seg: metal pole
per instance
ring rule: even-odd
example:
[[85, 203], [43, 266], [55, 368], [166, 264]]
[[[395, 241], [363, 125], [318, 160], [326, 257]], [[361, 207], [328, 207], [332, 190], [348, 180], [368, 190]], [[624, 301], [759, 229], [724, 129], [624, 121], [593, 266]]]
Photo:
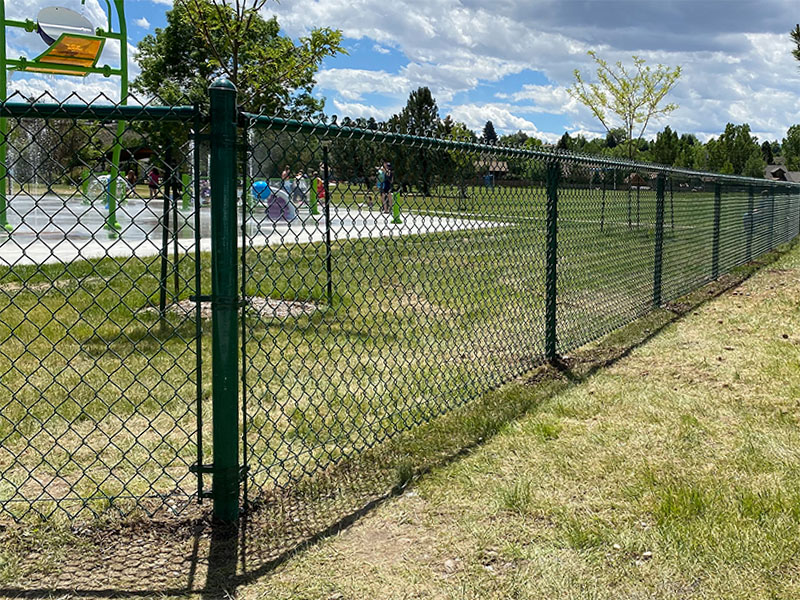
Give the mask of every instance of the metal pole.
[[604, 230], [604, 225], [606, 202], [606, 182], [605, 171], [603, 171], [602, 182], [602, 193], [601, 212], [601, 216], [600, 231], [603, 232]]
[[[0, 120], [0, 227], [6, 231], [11, 232], [12, 228], [7, 219], [7, 147], [8, 125], [7, 118], [3, 117]], [[4, 0], [0, 0], [0, 101], [5, 102], [7, 99], [7, 73], [5, 29], [6, 29]]]
[[545, 319], [545, 357], [548, 362], [554, 362], [557, 358], [557, 241], [558, 219], [557, 207], [558, 201], [558, 186], [560, 174], [560, 164], [554, 160], [547, 165], [546, 176], [547, 202], [546, 208], [547, 212], [546, 223], [546, 289], [545, 308], [546, 312]]
[[660, 172], [657, 179], [656, 202], [656, 217], [655, 240], [654, 263], [653, 290], [653, 305], [657, 307], [661, 306], [662, 302], [662, 279], [663, 257], [663, 241], [665, 202], [665, 174]]
[[721, 204], [721, 190], [722, 186], [720, 182], [716, 182], [715, 187], [714, 216], [712, 247], [712, 278], [716, 280], [719, 275], [719, 263], [720, 241]]
[[752, 184], [748, 186], [748, 211], [749, 221], [746, 234], [746, 259], [749, 263], [752, 259], [752, 245], [754, 229], [754, 223], [755, 219], [754, 214], [754, 190]]
[[219, 79], [210, 86], [211, 150], [211, 190], [212, 332], [212, 410], [213, 456], [212, 481], [213, 513], [217, 519], [228, 522], [237, 521], [239, 514], [239, 484], [238, 387], [239, 379], [238, 314], [237, 227], [236, 142], [237, 130], [236, 87], [226, 79]]
[[[199, 160], [201, 124], [199, 106], [195, 105], [193, 157], [194, 184], [194, 271], [196, 306], [195, 318], [196, 360], [196, 395], [195, 399], [196, 413], [196, 429], [197, 435], [196, 462], [197, 466], [202, 466], [204, 457], [203, 446], [203, 356], [202, 321], [202, 279], [201, 256], [201, 217], [200, 194], [200, 164]], [[197, 482], [197, 495], [199, 504], [203, 502], [203, 488], [204, 478], [202, 473], [198, 473]]]
[[[110, 172], [110, 178], [108, 190], [108, 214], [106, 228], [115, 233], [122, 228], [116, 217], [117, 202], [116, 193], [122, 144], [121, 140], [126, 128], [126, 121], [118, 121], [115, 139], [112, 154], [112, 162]], [[114, 0], [114, 5], [117, 13], [120, 36], [120, 105], [127, 105], [128, 87], [127, 38], [127, 31], [123, 0]], [[109, 31], [111, 31], [111, 11], [109, 5]]]
[[323, 145], [323, 172], [324, 180], [323, 182], [325, 194], [325, 233], [326, 255], [326, 275], [327, 279], [326, 283], [327, 299], [328, 306], [331, 307], [333, 303], [332, 278], [332, 262], [331, 239], [330, 208], [331, 201], [329, 187], [329, 167], [328, 154], [329, 150], [327, 145]]
[[770, 213], [769, 232], [768, 243], [769, 251], [773, 249], [774, 220], [775, 198], [775, 190], [774, 186], [770, 186]]

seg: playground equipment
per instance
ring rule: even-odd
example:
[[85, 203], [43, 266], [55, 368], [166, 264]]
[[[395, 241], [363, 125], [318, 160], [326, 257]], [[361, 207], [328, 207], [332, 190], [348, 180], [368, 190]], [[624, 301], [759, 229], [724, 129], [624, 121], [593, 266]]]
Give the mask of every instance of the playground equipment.
[[[0, 102], [7, 101], [7, 71], [16, 71], [65, 75], [85, 76], [89, 74], [101, 74], [105, 77], [118, 76], [120, 80], [120, 104], [127, 104], [128, 88], [127, 31], [124, 10], [124, 0], [112, 0], [105, 0], [108, 20], [106, 29], [94, 28], [89, 20], [77, 12], [61, 7], [46, 7], [39, 12], [36, 22], [29, 19], [22, 21], [5, 19], [5, 0], [0, 0]], [[118, 121], [106, 194], [108, 209], [106, 228], [113, 232], [121, 228], [116, 217], [118, 189], [124, 190], [124, 183], [119, 176], [121, 141], [126, 125], [124, 121]], [[20, 57], [14, 60], [6, 56], [6, 27], [20, 28], [30, 33], [36, 33], [49, 47], [35, 58]], [[7, 141], [8, 127], [7, 118], [0, 116], [0, 227], [11, 233], [12, 227], [7, 220]], [[120, 49], [120, 68], [97, 64], [107, 39], [119, 40]], [[118, 28], [115, 32], [111, 20], [115, 9]]]
[[267, 207], [266, 209], [269, 219], [273, 221], [283, 220], [290, 222], [297, 217], [296, 208], [291, 199], [289, 194], [279, 182], [274, 188], [272, 182], [260, 181], [254, 181], [251, 187], [251, 194], [254, 202], [266, 203]]

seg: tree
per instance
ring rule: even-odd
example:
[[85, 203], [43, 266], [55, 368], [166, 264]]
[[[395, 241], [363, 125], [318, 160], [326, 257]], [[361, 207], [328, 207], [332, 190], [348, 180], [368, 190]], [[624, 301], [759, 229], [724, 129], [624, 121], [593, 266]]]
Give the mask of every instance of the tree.
[[572, 142], [568, 132], [565, 132], [559, 140], [556, 146], [556, 150], [560, 150], [567, 151], [570, 149]]
[[343, 52], [341, 45], [341, 32], [325, 28], [314, 29], [296, 43], [291, 38], [281, 35], [277, 18], [264, 19], [259, 13], [266, 0], [238, 0], [231, 7], [230, 0], [178, 0], [172, 10], [167, 12], [167, 26], [142, 39], [138, 46], [137, 61], [142, 71], [132, 85], [133, 89], [155, 96], [166, 103], [207, 103], [207, 87], [218, 77], [226, 76], [238, 87], [240, 104], [249, 110], [278, 114], [290, 112], [316, 116], [321, 113], [323, 101], [311, 95], [315, 75], [324, 58]]
[[[660, 64], [654, 69], [645, 64], [645, 60], [633, 55], [634, 70], [627, 69], [620, 61], [614, 66], [610, 66], [593, 51], [589, 51], [597, 66], [596, 74], [598, 83], [586, 83], [579, 70], [574, 70], [575, 82], [568, 90], [569, 94], [586, 106], [601, 123], [607, 132], [611, 132], [616, 123], [621, 125], [627, 136], [629, 158], [633, 158], [635, 145], [631, 142], [642, 139], [648, 125], [653, 118], [668, 114], [677, 108], [676, 104], [662, 105], [663, 100], [679, 79], [682, 67], [671, 68]], [[634, 132], [638, 133], [634, 139]]]
[[784, 158], [787, 169], [793, 171], [800, 170], [800, 125], [794, 124], [787, 131], [786, 137], [782, 140], [781, 145], [782, 155]]
[[742, 174], [746, 163], [752, 154], [760, 151], [760, 146], [758, 145], [757, 138], [750, 134], [750, 128], [749, 124], [734, 125], [728, 122], [724, 131], [720, 136], [718, 141], [721, 152], [725, 159], [731, 163], [735, 174]]
[[484, 126], [482, 138], [484, 142], [492, 144], [497, 142], [498, 137], [495, 131], [492, 121], [488, 120]]
[[774, 158], [772, 148], [772, 144], [768, 141], [764, 141], [761, 146], [762, 156], [765, 163], [769, 165], [773, 164]]
[[670, 127], [666, 126], [663, 132], [658, 132], [655, 142], [651, 145], [652, 160], [657, 163], [670, 166], [674, 165], [678, 157], [680, 150], [680, 142], [677, 132], [672, 131]]
[[529, 138], [527, 134], [520, 130], [515, 133], [502, 136], [499, 139], [500, 143], [504, 145], [515, 146], [521, 146], [525, 144]]
[[[477, 164], [481, 155], [477, 152], [458, 148], [447, 151], [452, 164], [447, 172], [451, 173], [459, 190], [458, 210], [462, 210], [466, 206], [465, 201], [467, 194], [467, 188], [468, 184], [476, 175]], [[476, 142], [475, 134], [463, 123], [454, 123], [450, 131], [446, 136], [450, 139], [462, 142]]]
[[792, 40], [796, 47], [791, 51], [793, 55], [796, 60], [800, 61], [800, 25], [796, 25], [796, 27], [790, 32], [790, 36]]
[[742, 170], [742, 175], [747, 177], [762, 178], [764, 177], [766, 167], [766, 163], [760, 151], [754, 151], [747, 160]]
[[[431, 93], [430, 89], [426, 87], [421, 87], [410, 93], [407, 103], [400, 113], [390, 118], [389, 125], [405, 133], [422, 136], [430, 136], [439, 133], [442, 127], [437, 104]], [[400, 186], [412, 182], [416, 184], [424, 196], [429, 196], [435, 169], [436, 159], [435, 152], [427, 148], [396, 146], [392, 150], [393, 164], [393, 170]]]

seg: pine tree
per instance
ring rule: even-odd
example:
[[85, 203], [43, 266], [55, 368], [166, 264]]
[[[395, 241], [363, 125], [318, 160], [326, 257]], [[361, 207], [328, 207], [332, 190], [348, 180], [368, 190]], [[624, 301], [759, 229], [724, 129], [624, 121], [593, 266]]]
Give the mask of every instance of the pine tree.
[[498, 137], [495, 131], [493, 124], [491, 120], [488, 120], [484, 126], [482, 138], [484, 142], [489, 143], [494, 143], [497, 141]]

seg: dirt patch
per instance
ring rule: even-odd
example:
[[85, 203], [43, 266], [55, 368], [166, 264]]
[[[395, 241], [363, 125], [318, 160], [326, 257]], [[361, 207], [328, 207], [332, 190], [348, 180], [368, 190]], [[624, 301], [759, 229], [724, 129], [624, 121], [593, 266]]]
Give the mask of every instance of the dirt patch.
[[[255, 296], [245, 298], [247, 313], [261, 319], [282, 319], [312, 314], [319, 308], [316, 304], [305, 302], [267, 298]], [[166, 308], [167, 313], [178, 315], [186, 319], [191, 319], [195, 317], [197, 310], [197, 305], [195, 301], [188, 299], [169, 304]], [[212, 318], [212, 307], [209, 301], [200, 302], [200, 319], [205, 320]], [[155, 307], [147, 307], [141, 312], [159, 315], [159, 309]]]
[[92, 277], [81, 280], [73, 279], [66, 279], [30, 284], [26, 282], [12, 282], [0, 285], [0, 291], [8, 293], [15, 293], [23, 291], [32, 292], [36, 292], [47, 291], [51, 289], [63, 289], [75, 285], [79, 287], [82, 285], [91, 284], [101, 281], [100, 277]]

